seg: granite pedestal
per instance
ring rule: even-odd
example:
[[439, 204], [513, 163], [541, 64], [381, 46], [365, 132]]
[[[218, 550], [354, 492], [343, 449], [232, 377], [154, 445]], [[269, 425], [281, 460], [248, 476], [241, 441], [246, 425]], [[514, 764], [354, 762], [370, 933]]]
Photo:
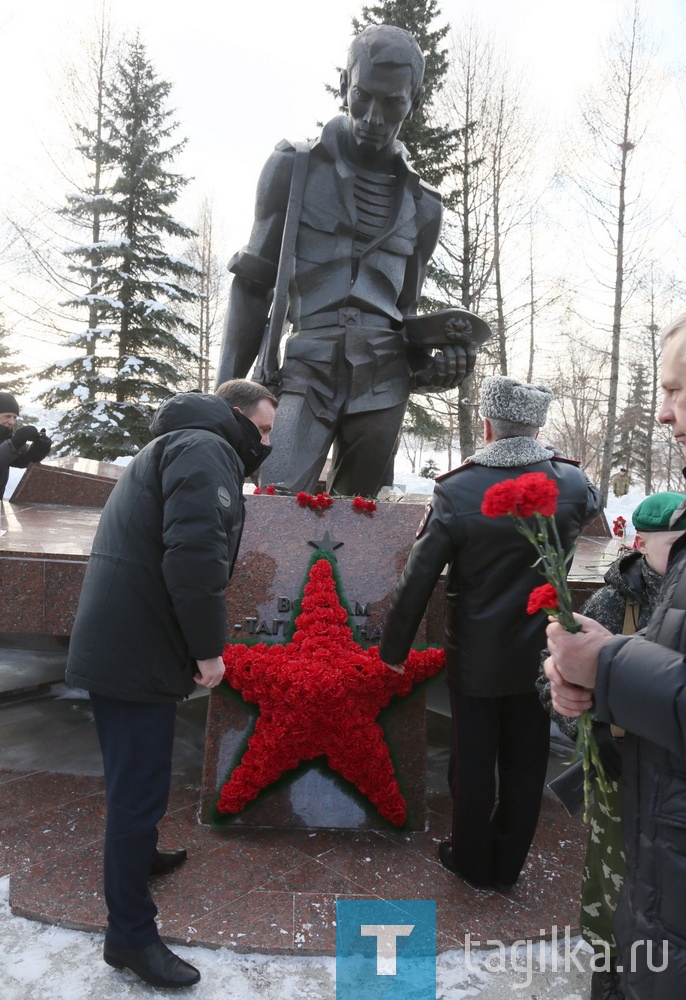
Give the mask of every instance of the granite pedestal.
[[[239, 557], [227, 594], [228, 627], [235, 640], [283, 641], [295, 600], [300, 596], [312, 555], [320, 548], [332, 551], [354, 624], [354, 637], [362, 646], [377, 645], [396, 582], [413, 542], [422, 507], [382, 502], [374, 513], [356, 512], [350, 500], [336, 500], [330, 509], [318, 512], [301, 508], [294, 497], [260, 495], [246, 497], [247, 517]], [[302, 764], [275, 785], [263, 790], [256, 800], [230, 820], [237, 825], [308, 828], [385, 829], [389, 827], [376, 810], [354, 787], [328, 768], [322, 757]], [[398, 780], [408, 807], [407, 829], [424, 829], [426, 822], [425, 705], [423, 692], [416, 692], [399, 702], [392, 703], [379, 717], [390, 748]], [[255, 719], [255, 711], [238, 697], [219, 689], [210, 696], [201, 810], [202, 821], [209, 821], [218, 792], [233, 767], [237, 765]], [[426, 643], [426, 622], [417, 641]]]

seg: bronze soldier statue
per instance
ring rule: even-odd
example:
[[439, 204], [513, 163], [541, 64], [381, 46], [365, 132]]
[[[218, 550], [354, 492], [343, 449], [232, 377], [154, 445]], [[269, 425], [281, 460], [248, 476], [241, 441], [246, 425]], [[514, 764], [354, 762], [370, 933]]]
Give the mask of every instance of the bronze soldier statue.
[[[265, 165], [258, 184], [255, 219], [249, 242], [228, 264], [233, 277], [217, 381], [246, 376], [257, 358], [256, 379], [275, 387], [281, 400], [272, 456], [263, 465], [259, 481], [295, 490], [313, 490], [331, 447], [335, 449], [326, 488], [342, 495], [376, 495], [391, 465], [410, 391], [443, 391], [456, 387], [473, 368], [476, 348], [491, 334], [487, 325], [471, 313], [454, 309], [417, 318], [417, 306], [428, 263], [438, 241], [442, 212], [440, 195], [421, 180], [408, 162], [406, 149], [397, 139], [402, 123], [420, 106], [425, 59], [414, 37], [403, 29], [384, 25], [366, 27], [352, 42], [340, 87], [347, 112], [328, 121], [316, 142], [305, 144], [279, 143]], [[277, 356], [284, 323], [292, 324], [281, 367]]]

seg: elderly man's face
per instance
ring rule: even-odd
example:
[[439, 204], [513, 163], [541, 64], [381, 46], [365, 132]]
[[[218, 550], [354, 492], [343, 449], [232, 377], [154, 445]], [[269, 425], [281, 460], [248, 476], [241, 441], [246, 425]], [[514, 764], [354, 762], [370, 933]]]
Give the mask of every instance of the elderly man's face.
[[682, 455], [686, 458], [686, 327], [683, 327], [672, 335], [665, 345], [662, 362], [661, 383], [663, 394], [662, 402], [658, 415], [659, 422], [670, 426], [676, 442], [682, 451]]
[[347, 99], [353, 138], [361, 152], [372, 155], [389, 146], [396, 138], [403, 122], [413, 108], [412, 73], [410, 66], [383, 64], [372, 64], [366, 56], [361, 55], [350, 72], [347, 82]]
[[0, 426], [2, 426], [10, 429], [14, 428], [17, 421], [17, 415], [12, 412], [7, 413], [0, 413]]

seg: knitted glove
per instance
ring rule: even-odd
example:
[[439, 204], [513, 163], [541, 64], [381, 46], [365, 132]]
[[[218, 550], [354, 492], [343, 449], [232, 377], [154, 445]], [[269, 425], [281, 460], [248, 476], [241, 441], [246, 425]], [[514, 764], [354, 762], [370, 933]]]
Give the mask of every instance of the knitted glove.
[[39, 462], [46, 457], [50, 450], [52, 443], [51, 439], [46, 434], [45, 429], [41, 429], [40, 433], [37, 438], [33, 442], [29, 448], [27, 454], [29, 461], [34, 463]]
[[12, 447], [19, 453], [29, 441], [37, 442], [39, 438], [39, 433], [36, 427], [32, 425], [26, 425], [17, 429], [14, 433], [11, 439]]

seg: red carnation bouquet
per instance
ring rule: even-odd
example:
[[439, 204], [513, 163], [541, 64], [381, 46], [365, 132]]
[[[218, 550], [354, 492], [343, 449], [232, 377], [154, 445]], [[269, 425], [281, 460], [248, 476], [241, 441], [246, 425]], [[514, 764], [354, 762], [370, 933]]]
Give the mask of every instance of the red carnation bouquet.
[[[568, 632], [576, 633], [582, 628], [574, 619], [571, 595], [567, 581], [567, 574], [574, 550], [566, 554], [562, 546], [554, 516], [557, 508], [558, 486], [543, 473], [526, 473], [515, 479], [505, 480], [495, 484], [487, 490], [482, 501], [481, 512], [488, 517], [510, 516], [514, 519], [517, 530], [531, 542], [538, 555], [537, 563], [547, 583], [534, 589], [529, 596], [527, 612], [532, 615], [541, 610], [556, 618]], [[593, 723], [589, 710], [584, 710], [578, 718], [577, 754], [581, 754], [584, 770], [584, 821], [589, 822], [593, 768], [597, 785], [605, 799], [610, 788], [600, 757], [593, 730]]]

